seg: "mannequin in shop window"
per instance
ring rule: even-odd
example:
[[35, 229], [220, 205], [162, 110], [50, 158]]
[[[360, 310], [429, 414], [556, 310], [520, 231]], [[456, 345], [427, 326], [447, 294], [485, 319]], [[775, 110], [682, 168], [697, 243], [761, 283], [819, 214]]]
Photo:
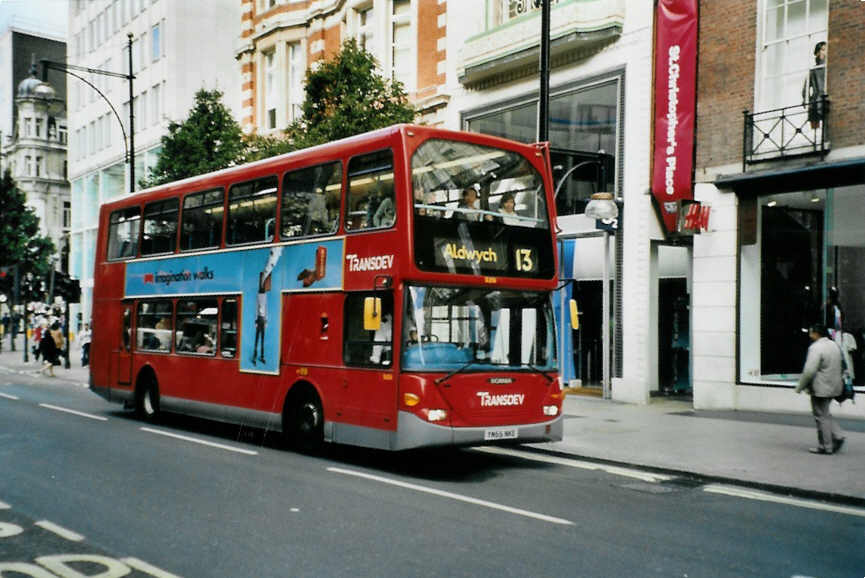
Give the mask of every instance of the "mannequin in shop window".
[[824, 310], [825, 323], [830, 337], [840, 348], [850, 375], [851, 379], [855, 379], [855, 371], [852, 353], [858, 349], [858, 345], [853, 334], [844, 331], [844, 315], [840, 300], [839, 291], [837, 287], [831, 287], [829, 290], [829, 297], [826, 303]]
[[808, 118], [811, 128], [816, 131], [819, 128], [824, 116], [824, 104], [823, 97], [826, 93], [826, 61], [828, 50], [828, 42], [822, 41], [816, 44], [814, 49], [815, 65], [810, 69], [808, 78], [803, 88], [803, 105], [807, 104], [808, 108]]

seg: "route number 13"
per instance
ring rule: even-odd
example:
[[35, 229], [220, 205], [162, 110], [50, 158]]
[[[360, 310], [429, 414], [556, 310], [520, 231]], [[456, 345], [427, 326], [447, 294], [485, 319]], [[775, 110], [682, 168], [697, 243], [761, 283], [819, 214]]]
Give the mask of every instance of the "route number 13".
[[515, 249], [516, 269], [518, 271], [531, 272], [534, 268], [534, 263], [532, 257], [532, 249]]

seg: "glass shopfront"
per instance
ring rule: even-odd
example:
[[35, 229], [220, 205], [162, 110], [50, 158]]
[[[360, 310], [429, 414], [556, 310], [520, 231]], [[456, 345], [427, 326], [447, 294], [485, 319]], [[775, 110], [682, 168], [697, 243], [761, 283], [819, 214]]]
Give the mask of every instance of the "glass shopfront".
[[[740, 218], [739, 329], [739, 381], [744, 384], [795, 385], [799, 377], [810, 341], [807, 330], [810, 323], [825, 323], [843, 350], [857, 385], [865, 384], [865, 246], [862, 224], [865, 220], [865, 185], [760, 196], [753, 207], [739, 214], [751, 214], [751, 218]], [[740, 207], [749, 203], [740, 199]]]
[[[606, 176], [614, 187], [620, 140], [621, 89], [623, 79], [619, 74], [553, 89], [550, 101], [550, 140], [552, 148], [595, 153], [601, 151], [609, 155], [611, 168]], [[533, 97], [504, 102], [491, 107], [469, 112], [464, 115], [464, 129], [528, 143], [536, 142], [537, 133], [537, 99]], [[561, 191], [561, 199], [557, 206], [559, 216], [581, 213], [599, 178], [598, 165], [587, 165], [583, 170], [573, 174]], [[571, 165], [554, 158], [554, 176], [557, 180]]]

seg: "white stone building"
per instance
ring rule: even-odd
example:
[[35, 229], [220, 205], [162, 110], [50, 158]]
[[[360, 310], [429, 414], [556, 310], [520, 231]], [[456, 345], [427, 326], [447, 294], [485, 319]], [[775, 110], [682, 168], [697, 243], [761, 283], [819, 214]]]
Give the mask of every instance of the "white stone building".
[[30, 76], [18, 84], [15, 101], [16, 116], [13, 132], [4, 142], [0, 154], [0, 171], [9, 168], [18, 188], [26, 194], [26, 202], [39, 218], [40, 234], [51, 239], [56, 251], [56, 268], [64, 269], [70, 222], [70, 199], [66, 157], [67, 133], [65, 104], [49, 83], [44, 83], [36, 77], [36, 66], [32, 65]]
[[[135, 120], [135, 176], [138, 181], [154, 163], [169, 121], [184, 119], [198, 89], [219, 89], [224, 93], [223, 102], [235, 112], [239, 107], [239, 77], [236, 70], [233, 51], [240, 14], [240, 6], [236, 0], [211, 0], [204, 2], [161, 0], [70, 0], [68, 63], [122, 73], [128, 73], [128, 34], [132, 33], [132, 67], [135, 78], [132, 104]], [[69, 146], [69, 176], [72, 198], [70, 275], [81, 280], [82, 300], [79, 310], [85, 319], [90, 317], [98, 211], [101, 203], [130, 191], [124, 132], [128, 135], [129, 88], [126, 79], [83, 73], [84, 77], [104, 94], [122, 120], [123, 128], [106, 100], [84, 82], [70, 76], [68, 90]]]

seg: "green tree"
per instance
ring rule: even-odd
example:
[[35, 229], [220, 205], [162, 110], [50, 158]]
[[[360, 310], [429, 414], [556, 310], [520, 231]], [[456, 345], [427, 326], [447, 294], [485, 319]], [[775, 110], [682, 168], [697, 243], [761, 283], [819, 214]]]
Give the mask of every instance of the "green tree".
[[241, 129], [222, 102], [222, 93], [218, 90], [209, 90], [201, 89], [195, 95], [194, 103], [186, 120], [180, 122], [172, 121], [168, 127], [168, 134], [161, 138], [162, 147], [155, 166], [151, 170], [148, 177], [139, 181], [141, 186], [149, 187], [217, 170], [231, 166], [244, 158], [245, 146]]
[[[0, 267], [10, 267], [18, 264], [19, 278], [23, 280], [30, 273], [35, 282], [33, 290], [27, 292], [26, 283], [22, 282], [20, 288], [22, 298], [34, 300], [44, 297], [39, 289], [40, 281], [45, 280], [52, 266], [52, 256], [54, 252], [54, 245], [50, 239], [39, 234], [39, 218], [26, 203], [26, 195], [18, 189], [8, 168], [0, 179]], [[11, 298], [13, 290], [13, 281], [11, 275], [7, 275], [0, 283], [0, 291]]]
[[332, 141], [396, 124], [415, 121], [416, 112], [409, 102], [404, 88], [401, 83], [384, 78], [378, 73], [376, 60], [370, 53], [359, 47], [354, 39], [349, 39], [342, 46], [340, 51], [333, 57], [307, 73], [305, 83], [305, 99], [301, 107], [302, 117], [286, 129], [284, 137], [266, 136], [247, 136], [247, 153], [244, 160], [254, 160]]
[[409, 103], [402, 83], [384, 78], [378, 73], [376, 60], [371, 54], [359, 47], [354, 39], [349, 39], [343, 44], [339, 53], [316, 69], [309, 72], [306, 79], [306, 97], [302, 106], [302, 117], [298, 127], [300, 131], [293, 130], [296, 140], [306, 139], [309, 144], [318, 144], [343, 138], [399, 123], [413, 122], [416, 112]]

